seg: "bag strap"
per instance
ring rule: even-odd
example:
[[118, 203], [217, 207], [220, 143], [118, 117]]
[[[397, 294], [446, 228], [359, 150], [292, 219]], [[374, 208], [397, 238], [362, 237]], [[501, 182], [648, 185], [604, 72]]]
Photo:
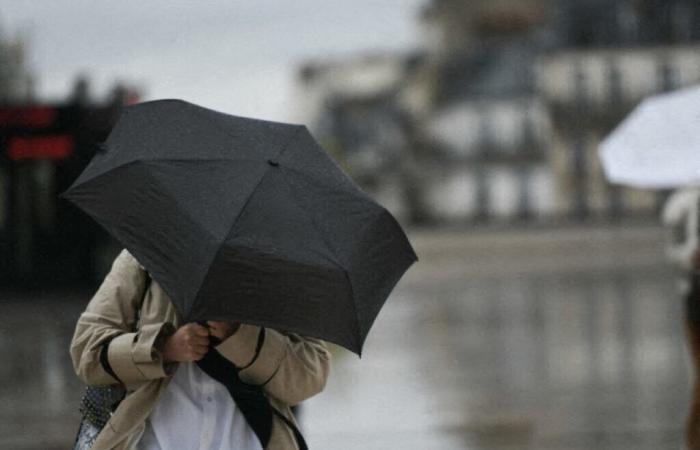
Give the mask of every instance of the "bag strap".
[[214, 348], [210, 348], [203, 358], [195, 362], [207, 375], [224, 385], [228, 392], [250, 427], [258, 438], [263, 448], [267, 447], [271, 437], [272, 423], [272, 408], [264, 394], [261, 387], [245, 383], [240, 379], [235, 366]]
[[294, 435], [300, 450], [308, 450], [308, 447], [304, 438], [297, 426], [290, 420], [274, 407], [271, 407], [273, 413], [285, 423], [292, 431]]
[[269, 400], [265, 395], [261, 386], [253, 385], [243, 382], [238, 375], [239, 369], [214, 349], [210, 348], [206, 355], [196, 363], [204, 372], [225, 386], [239, 410], [241, 411], [247, 422], [260, 441], [263, 448], [268, 445], [271, 435], [273, 414], [277, 416], [292, 430], [300, 450], [309, 450], [305, 439], [295, 424], [270, 404]]

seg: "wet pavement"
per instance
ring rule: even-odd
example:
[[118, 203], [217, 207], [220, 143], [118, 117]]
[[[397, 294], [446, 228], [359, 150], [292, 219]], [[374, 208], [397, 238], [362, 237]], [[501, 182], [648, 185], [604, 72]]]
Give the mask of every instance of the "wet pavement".
[[[659, 230], [649, 225], [624, 228], [599, 227], [493, 231], [410, 233], [421, 260], [400, 283], [369, 334], [362, 359], [335, 348], [333, 371], [325, 391], [302, 406], [301, 418], [311, 449], [504, 449], [679, 449], [690, 386], [690, 369], [682, 337], [682, 304], [676, 294], [672, 270], [664, 263]], [[0, 369], [0, 449], [31, 450], [69, 448], [78, 423], [77, 407], [83, 387], [73, 374], [67, 351], [75, 320], [92, 293], [88, 289], [56, 292], [0, 292], [0, 354], [5, 362]]]
[[0, 369], [0, 450], [48, 450], [69, 448], [76, 431], [79, 418], [78, 404], [84, 387], [74, 374], [68, 353], [68, 347], [76, 320], [92, 293], [87, 290], [64, 290], [52, 292], [38, 290], [30, 293], [5, 291], [0, 294], [0, 356], [3, 362]]
[[408, 273], [380, 315], [368, 339], [362, 361], [343, 352], [337, 360], [325, 393], [309, 401], [303, 418], [312, 448], [355, 449], [558, 449], [679, 449], [691, 374], [681, 333], [682, 304], [676, 296], [673, 272], [664, 264], [660, 231], [650, 226], [627, 230], [600, 228], [460, 233], [413, 233], [412, 238], [421, 261]]

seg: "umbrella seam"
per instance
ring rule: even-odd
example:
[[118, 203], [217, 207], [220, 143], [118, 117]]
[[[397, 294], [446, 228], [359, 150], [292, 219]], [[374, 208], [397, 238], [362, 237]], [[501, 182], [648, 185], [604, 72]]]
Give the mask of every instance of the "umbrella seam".
[[[137, 160], [132, 160], [109, 169], [102, 172], [88, 179], [80, 180], [80, 174], [73, 183], [62, 195], [73, 189], [92, 181], [97, 180], [97, 179], [115, 171], [119, 169], [123, 169], [138, 162]], [[76, 184], [79, 180], [81, 184]]]
[[[268, 174], [270, 170], [270, 166], [263, 161], [258, 161], [266, 165], [264, 172], [249, 194], [240, 210], [228, 228], [228, 231], [224, 237], [219, 243], [217, 250], [210, 261], [206, 272], [196, 292], [200, 292], [210, 273], [213, 263], [219, 255], [224, 244], [228, 238], [232, 230], [246, 209], [255, 193], [262, 182]], [[295, 139], [301, 129], [300, 127], [291, 138], [278, 153], [278, 157]], [[199, 304], [198, 295], [194, 300], [192, 306], [192, 311]]]
[[[329, 243], [325, 237], [322, 231], [318, 226], [311, 214], [307, 212], [305, 207], [298, 202], [292, 195], [291, 199], [302, 212], [308, 218], [312, 225], [320, 236], [326, 247], [332, 254], [336, 260], [332, 260], [337, 266], [345, 272], [347, 272], [347, 268], [342, 264], [340, 262], [337, 254], [333, 247]], [[286, 177], [283, 173], [281, 178], [292, 193], [293, 190], [291, 184], [287, 181]]]
[[241, 119], [259, 123], [270, 124], [282, 127], [283, 126], [304, 126], [302, 125], [298, 125], [272, 121], [263, 119], [238, 116], [231, 114], [222, 113], [219, 111], [193, 104], [186, 101], [180, 100], [190, 108], [196, 111], [195, 117], [208, 126], [213, 126], [226, 135], [233, 138], [239, 137], [223, 127], [216, 122], [208, 120], [202, 115], [206, 112], [210, 112], [223, 115], [227, 117], [232, 117], [237, 119]]
[[355, 296], [354, 289], [349, 273], [346, 271], [344, 271], [349, 286], [352, 299], [351, 305], [355, 314], [356, 323], [355, 321], [356, 329], [356, 333], [354, 337], [357, 341], [355, 342], [358, 351], [358, 355], [361, 357], [363, 338], [361, 335], [359, 314], [355, 302]]
[[129, 163], [141, 162], [146, 163], [165, 161], [166, 162], [186, 162], [195, 161], [200, 163], [204, 161], [204, 162], [213, 161], [238, 161], [261, 162], [257, 159], [247, 158], [208, 158], [204, 159], [186, 158], [165, 158], [157, 157], [153, 159], [147, 159], [141, 158], [130, 161]]
[[279, 151], [275, 156], [274, 159], [279, 159], [279, 158], [287, 149], [298, 137], [298, 136], [305, 127], [301, 125], [299, 125], [294, 133], [291, 137]]
[[[95, 180], [101, 177], [120, 169], [123, 169], [129, 166], [139, 163], [150, 163], [164, 161], [181, 161], [185, 162], [192, 161], [202, 161], [202, 160], [183, 158], [162, 158], [146, 159], [140, 158], [128, 161], [103, 171], [90, 178], [80, 181], [81, 185]], [[244, 158], [237, 158], [233, 159], [227, 158], [210, 158], [205, 161], [237, 161], [260, 162], [260, 160]], [[74, 182], [65, 192], [66, 192], [72, 188], [78, 186], [74, 184], [79, 180], [80, 176], [78, 176]]]
[[329, 189], [333, 189], [338, 191], [350, 193], [354, 195], [360, 194], [369, 200], [374, 201], [370, 195], [355, 184], [352, 185], [353, 189], [338, 188], [323, 180], [317, 177], [311, 176], [307, 172], [285, 165], [279, 167], [282, 167], [286, 170], [297, 173], [303, 176], [308, 179], [312, 180], [322, 186]]
[[205, 112], [204, 110], [215, 112], [218, 112], [207, 108], [201, 107], [188, 102], [184, 102], [188, 108], [195, 110], [195, 115], [192, 117], [196, 117], [199, 121], [207, 126], [212, 126], [222, 133], [229, 137], [238, 137], [227, 130], [219, 125], [219, 124], [212, 120], [208, 120], [201, 115]]
[[[251, 191], [241, 209], [232, 222], [229, 228], [229, 233], [234, 226], [237, 222], [249, 204], [251, 199], [264, 179], [270, 171], [270, 166], [263, 161], [258, 161], [265, 164], [266, 164], [265, 171]], [[279, 157], [283, 151], [287, 148], [296, 137], [300, 130], [296, 130], [298, 131], [292, 137], [278, 153], [275, 158]], [[228, 232], [222, 243], [228, 238]]]
[[[115, 227], [110, 224], [109, 221], [104, 221], [98, 216], [86, 210], [85, 213], [104, 228], [124, 247], [128, 249], [131, 246], [126, 244], [126, 242], [116, 236], [114, 232]], [[80, 184], [90, 183], [101, 177], [111, 174], [113, 175], [116, 170], [125, 168], [125, 167], [129, 166], [138, 161], [131, 161], [101, 174], [96, 177], [83, 182]], [[183, 217], [189, 217], [192, 222], [197, 225], [200, 225], [200, 223], [192, 219], [190, 215], [185, 213], [179, 206], [177, 203], [174, 203], [176, 208], [181, 213]], [[210, 237], [214, 238], [207, 228], [202, 226], [202, 230]], [[172, 299], [176, 297], [171, 295]], [[157, 179], [153, 180], [157, 182]]]
[[[357, 336], [360, 334], [360, 320], [358, 311], [355, 302], [355, 297], [353, 285], [348, 270], [340, 262], [336, 252], [326, 239], [324, 234], [317, 224], [313, 216], [305, 210], [307, 209], [299, 204], [295, 198], [291, 196], [292, 200], [307, 217], [319, 235], [326, 246], [337, 260], [333, 262], [342, 270], [346, 277], [350, 290], [352, 300], [351, 305], [353, 309], [356, 321], [355, 320], [355, 325]], [[293, 191], [292, 187], [287, 180], [283, 172], [281, 177], [290, 190], [290, 192]], [[279, 166], [283, 168], [282, 172], [287, 167]]]

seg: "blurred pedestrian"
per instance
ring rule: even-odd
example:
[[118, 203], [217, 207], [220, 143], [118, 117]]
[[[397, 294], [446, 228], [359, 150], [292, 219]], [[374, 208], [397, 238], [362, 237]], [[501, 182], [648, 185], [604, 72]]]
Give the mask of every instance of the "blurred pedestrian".
[[204, 323], [181, 323], [168, 296], [131, 253], [124, 249], [116, 258], [109, 273], [79, 318], [71, 344], [70, 351], [76, 373], [88, 385], [124, 385], [126, 394], [92, 445], [93, 450], [119, 450], [302, 449], [306, 447], [290, 407], [323, 390], [329, 372], [330, 356], [324, 341], [253, 325], [211, 321]]
[[686, 445], [689, 450], [700, 450], [700, 247], [699, 243], [700, 233], [700, 188], [688, 187], [675, 191], [666, 202], [662, 215], [663, 222], [666, 228], [667, 240], [666, 252], [669, 259], [673, 261], [679, 273], [677, 281], [678, 289], [685, 300], [685, 331], [694, 373], [694, 379], [691, 402], [686, 424]]

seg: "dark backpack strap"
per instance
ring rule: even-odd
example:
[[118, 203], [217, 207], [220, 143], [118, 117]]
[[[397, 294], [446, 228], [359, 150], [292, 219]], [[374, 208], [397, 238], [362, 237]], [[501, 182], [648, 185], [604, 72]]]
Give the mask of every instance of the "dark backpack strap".
[[292, 431], [298, 444], [299, 450], [308, 450], [308, 447], [304, 438], [300, 431], [294, 423], [285, 416], [279, 411], [273, 407], [272, 408], [273, 413], [283, 421]]
[[243, 382], [238, 375], [238, 368], [214, 349], [210, 349], [204, 357], [196, 363], [203, 371], [226, 387], [236, 404], [259, 439], [263, 448], [267, 446], [271, 437], [273, 413], [278, 417], [292, 430], [300, 450], [309, 450], [305, 439], [295, 424], [276, 409], [271, 406], [261, 387]]
[[272, 408], [264, 394], [261, 387], [245, 383], [240, 380], [236, 366], [211, 347], [207, 354], [195, 363], [206, 373], [225, 386], [235, 403], [258, 438], [263, 448], [269, 443], [272, 429]]

